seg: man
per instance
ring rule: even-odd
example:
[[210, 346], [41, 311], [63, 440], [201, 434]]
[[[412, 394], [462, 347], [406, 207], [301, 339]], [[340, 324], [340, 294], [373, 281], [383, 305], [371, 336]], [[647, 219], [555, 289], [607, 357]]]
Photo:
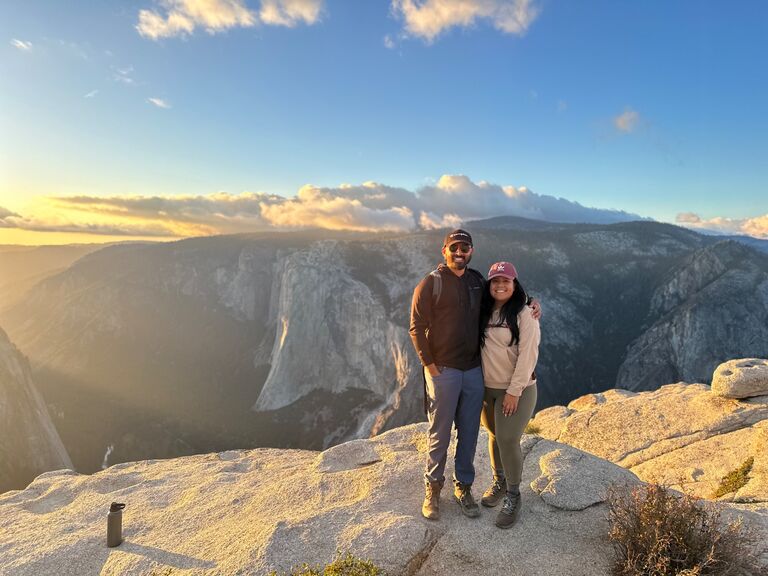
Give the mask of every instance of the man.
[[[484, 387], [479, 348], [479, 317], [485, 281], [481, 273], [468, 267], [474, 250], [471, 234], [459, 228], [445, 236], [442, 252], [445, 262], [424, 278], [414, 290], [409, 332], [424, 369], [425, 385], [425, 404], [429, 425], [428, 455], [425, 473], [425, 496], [421, 513], [428, 519], [439, 519], [439, 496], [445, 480], [444, 473], [453, 424], [457, 428], [457, 442], [454, 460], [454, 496], [465, 516], [474, 518], [480, 515], [479, 508], [472, 495], [471, 488], [475, 476], [474, 459], [484, 395]], [[539, 303], [533, 300], [532, 305], [534, 318], [538, 319], [541, 313]]]
[[473, 251], [472, 238], [468, 232], [457, 228], [445, 237], [442, 252], [445, 262], [421, 281], [414, 291], [411, 311], [410, 334], [424, 369], [426, 384], [426, 404], [429, 426], [428, 457], [425, 474], [426, 493], [421, 513], [428, 519], [439, 519], [439, 495], [444, 483], [444, 472], [453, 423], [457, 429], [457, 443], [455, 456], [454, 495], [463, 513], [469, 517], [478, 517], [481, 512], [470, 491], [475, 475], [473, 462], [479, 429], [484, 390], [479, 351], [479, 316], [484, 284], [483, 275], [468, 267]]

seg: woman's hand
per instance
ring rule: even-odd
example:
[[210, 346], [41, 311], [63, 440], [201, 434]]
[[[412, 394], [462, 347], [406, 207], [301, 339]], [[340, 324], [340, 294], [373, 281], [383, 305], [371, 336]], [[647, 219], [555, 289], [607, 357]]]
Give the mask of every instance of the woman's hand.
[[541, 307], [539, 300], [534, 298], [529, 305], [531, 309], [532, 315], [534, 319], [539, 320], [542, 314]]
[[503, 401], [502, 410], [504, 417], [509, 416], [515, 413], [517, 409], [519, 400], [519, 396], [514, 396], [508, 393], [506, 393]]

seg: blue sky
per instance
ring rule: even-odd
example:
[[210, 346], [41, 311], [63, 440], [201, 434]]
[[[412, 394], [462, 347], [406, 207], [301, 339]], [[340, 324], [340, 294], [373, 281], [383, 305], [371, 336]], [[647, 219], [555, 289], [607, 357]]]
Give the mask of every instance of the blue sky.
[[[763, 111], [768, 95], [765, 29], [768, 7], [764, 2], [663, 1], [386, 0], [218, 0], [56, 1], [4, 1], [0, 38], [0, 242], [39, 242], [125, 237], [157, 237], [240, 231], [267, 226], [320, 225], [335, 229], [362, 219], [364, 228], [403, 220], [403, 209], [411, 210], [416, 224], [449, 225], [475, 197], [490, 212], [516, 211], [523, 198], [531, 216], [540, 197], [561, 197], [588, 207], [620, 210], [664, 221], [768, 237], [768, 120]], [[264, 204], [292, 212], [292, 219], [269, 218]], [[419, 202], [395, 200], [410, 192]]]

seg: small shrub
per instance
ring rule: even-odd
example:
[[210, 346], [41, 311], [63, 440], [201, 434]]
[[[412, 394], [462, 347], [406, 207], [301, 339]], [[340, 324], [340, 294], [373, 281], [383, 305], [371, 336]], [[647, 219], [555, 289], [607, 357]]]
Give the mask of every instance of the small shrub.
[[541, 431], [541, 430], [540, 426], [531, 421], [529, 421], [524, 430], [525, 434], [538, 435]]
[[713, 493], [712, 498], [717, 498], [730, 493], [735, 492], [747, 484], [749, 480], [749, 473], [751, 472], [754, 462], [754, 458], [750, 457], [738, 467], [738, 468], [728, 473], [721, 481], [718, 487]]
[[269, 576], [383, 576], [383, 571], [368, 560], [363, 560], [355, 557], [348, 552], [343, 556], [339, 554], [335, 560], [324, 567], [312, 566], [306, 564], [287, 573], [278, 574], [274, 570]]
[[607, 500], [610, 528], [609, 537], [617, 556], [612, 571], [613, 576], [727, 576], [757, 573], [753, 550], [756, 539], [754, 532], [744, 527], [740, 519], [726, 524], [720, 521], [720, 511], [706, 509], [700, 500], [689, 495], [675, 493], [664, 486], [649, 484], [633, 487], [617, 485], [608, 490]]

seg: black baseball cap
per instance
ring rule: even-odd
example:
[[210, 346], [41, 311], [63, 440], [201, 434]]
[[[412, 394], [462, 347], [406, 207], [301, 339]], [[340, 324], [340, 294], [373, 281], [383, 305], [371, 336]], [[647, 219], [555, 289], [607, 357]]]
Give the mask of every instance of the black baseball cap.
[[462, 242], [469, 244], [471, 246], [473, 245], [472, 238], [470, 234], [464, 230], [460, 229], [456, 229], [446, 235], [444, 242], [444, 247], [450, 247], [452, 244]]

